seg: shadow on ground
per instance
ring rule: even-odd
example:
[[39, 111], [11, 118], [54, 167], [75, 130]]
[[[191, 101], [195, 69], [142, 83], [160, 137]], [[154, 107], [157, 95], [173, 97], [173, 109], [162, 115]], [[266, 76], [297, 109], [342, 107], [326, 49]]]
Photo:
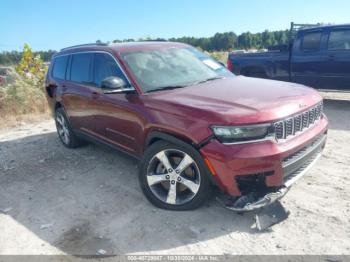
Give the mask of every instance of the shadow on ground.
[[66, 253], [91, 255], [102, 249], [114, 254], [162, 250], [210, 239], [236, 231], [255, 233], [255, 229], [249, 229], [253, 222], [253, 214], [238, 215], [224, 209], [213, 199], [203, 207], [195, 211], [183, 212], [174, 212], [166, 211], [156, 208], [149, 204], [142, 194], [138, 184], [137, 175], [137, 162], [121, 153], [112, 151], [92, 144], [76, 150], [65, 149], [60, 143], [55, 132], [43, 135], [31, 136], [16, 140], [0, 143], [1, 150], [6, 156], [7, 168], [0, 177], [0, 207], [13, 207], [8, 215], [24, 226], [42, 239]]

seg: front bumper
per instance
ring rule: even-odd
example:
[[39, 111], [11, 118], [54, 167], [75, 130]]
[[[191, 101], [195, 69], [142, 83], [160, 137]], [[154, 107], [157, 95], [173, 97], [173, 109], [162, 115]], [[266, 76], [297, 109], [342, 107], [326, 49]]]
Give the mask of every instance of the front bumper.
[[317, 153], [317, 154], [311, 161], [306, 163], [299, 172], [295, 172], [280, 188], [273, 192], [267, 193], [261, 197], [257, 197], [254, 201], [248, 202], [243, 206], [240, 207], [235, 205], [235, 201], [227, 202], [224, 201], [220, 198], [217, 199], [228, 209], [238, 212], [244, 212], [256, 210], [269, 205], [280, 199], [286, 195], [291, 185], [295, 183], [298, 179], [305, 175], [308, 171], [317, 161], [321, 157], [321, 153]]
[[242, 209], [234, 211], [247, 211], [256, 209], [269, 204], [283, 197], [287, 192], [289, 187], [305, 174], [317, 160], [321, 155], [322, 149], [325, 147], [328, 122], [327, 118], [323, 117], [317, 124], [300, 135], [293, 138], [289, 141], [279, 144], [272, 141], [265, 141], [251, 144], [225, 145], [215, 140], [210, 143], [201, 149], [201, 154], [208, 159], [214, 168], [216, 173], [214, 177], [224, 193], [235, 197], [239, 197], [245, 194], [239, 184], [237, 179], [243, 177], [248, 177], [254, 175], [255, 177], [264, 176], [264, 185], [267, 190], [263, 196], [255, 197], [255, 202], [251, 202]]

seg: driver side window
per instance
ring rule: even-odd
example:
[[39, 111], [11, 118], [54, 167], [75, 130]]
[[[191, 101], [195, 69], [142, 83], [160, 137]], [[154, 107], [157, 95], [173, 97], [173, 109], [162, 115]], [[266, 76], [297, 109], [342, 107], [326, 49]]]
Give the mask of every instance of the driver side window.
[[115, 61], [111, 56], [111, 55], [104, 53], [97, 53], [95, 54], [94, 63], [94, 83], [99, 87], [101, 86], [101, 82], [106, 78], [112, 76], [118, 77], [122, 79], [127, 83], [128, 82], [123, 73]]

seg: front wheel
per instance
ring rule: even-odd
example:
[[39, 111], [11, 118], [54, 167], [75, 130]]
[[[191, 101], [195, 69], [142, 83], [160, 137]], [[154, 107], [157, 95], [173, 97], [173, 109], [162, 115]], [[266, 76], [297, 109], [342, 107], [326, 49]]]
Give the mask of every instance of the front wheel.
[[152, 145], [147, 149], [141, 162], [139, 177], [142, 190], [149, 201], [156, 206], [164, 209], [177, 210], [188, 210], [197, 208], [207, 200], [211, 195], [211, 187], [208, 176], [207, 170], [199, 153], [195, 149], [190, 146], [181, 146], [162, 141]]

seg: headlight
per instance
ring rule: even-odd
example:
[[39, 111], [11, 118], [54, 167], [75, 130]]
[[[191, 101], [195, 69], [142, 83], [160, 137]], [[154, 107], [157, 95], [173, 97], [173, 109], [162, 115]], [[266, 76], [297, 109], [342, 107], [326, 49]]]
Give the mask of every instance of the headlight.
[[270, 124], [260, 124], [262, 125], [240, 126], [213, 126], [212, 129], [216, 137], [223, 143], [230, 143], [262, 139], [269, 135], [270, 132], [272, 132], [272, 125]]

